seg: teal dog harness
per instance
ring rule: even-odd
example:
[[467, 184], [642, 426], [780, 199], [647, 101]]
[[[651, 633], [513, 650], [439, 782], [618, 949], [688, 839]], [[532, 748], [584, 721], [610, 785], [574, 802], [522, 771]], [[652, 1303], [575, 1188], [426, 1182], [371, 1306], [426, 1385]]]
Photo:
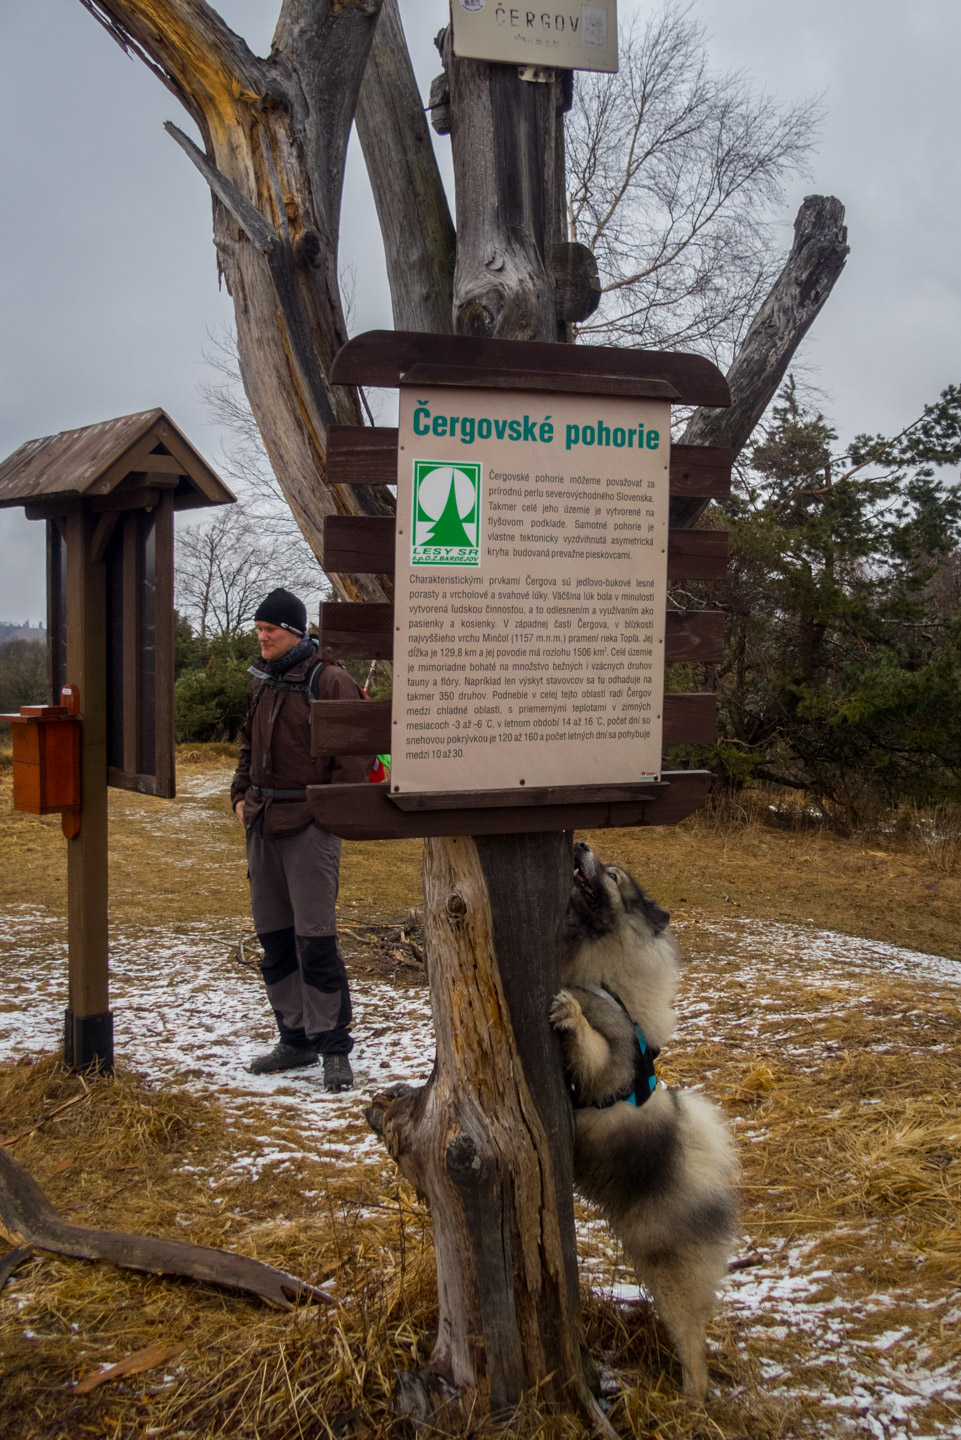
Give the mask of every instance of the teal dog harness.
[[653, 1062], [660, 1053], [658, 1049], [648, 1044], [641, 1028], [634, 1021], [620, 997], [606, 985], [600, 986], [584, 985], [583, 987], [620, 1008], [631, 1022], [636, 1038], [636, 1042], [633, 1078], [626, 1088], [604, 1101], [595, 1102], [588, 1108], [607, 1108], [616, 1103], [624, 1101], [638, 1107], [645, 1103], [657, 1087], [657, 1079]]

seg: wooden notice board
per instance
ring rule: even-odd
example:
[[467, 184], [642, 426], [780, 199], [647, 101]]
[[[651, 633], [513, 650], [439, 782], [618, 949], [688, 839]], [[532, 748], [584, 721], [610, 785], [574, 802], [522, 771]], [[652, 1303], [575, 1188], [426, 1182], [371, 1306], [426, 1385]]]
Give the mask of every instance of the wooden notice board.
[[[451, 684], [441, 688], [439, 671], [437, 693], [455, 699], [416, 701], [415, 695], [434, 694], [433, 671], [420, 672], [415, 666], [451, 658], [486, 665], [488, 656], [427, 657], [412, 653], [426, 644], [414, 639], [411, 617], [443, 623], [419, 627], [429, 649], [453, 648], [451, 622], [465, 617], [486, 623], [519, 619], [552, 620], [550, 628], [523, 632], [526, 642], [516, 659], [524, 668], [518, 687], [531, 707], [567, 705], [573, 731], [574, 705], [601, 703], [586, 697], [587, 682], [567, 683], [562, 703], [559, 671], [556, 701], [542, 662], [568, 662], [575, 657], [532, 655], [547, 633], [550, 648], [569, 648], [549, 637], [576, 633], [576, 619], [595, 620], [580, 609], [590, 581], [618, 577], [648, 579], [657, 595], [652, 615], [609, 614], [609, 623], [641, 622], [624, 647], [585, 629], [588, 649], [608, 672], [603, 711], [580, 711], [581, 727], [593, 713], [607, 745], [619, 729], [639, 733], [648, 711], [614, 711], [623, 702], [653, 705], [664, 684], [663, 664], [718, 661], [722, 653], [724, 616], [717, 612], [679, 609], [667, 601], [667, 586], [683, 580], [722, 578], [728, 561], [725, 533], [660, 527], [670, 496], [722, 498], [730, 491], [732, 452], [714, 447], [667, 446], [665, 420], [669, 403], [721, 406], [731, 403], [725, 380], [715, 366], [699, 356], [440, 336], [408, 332], [371, 332], [348, 343], [336, 358], [332, 377], [338, 383], [400, 386], [403, 421], [419, 447], [416, 456], [399, 447], [408, 443], [393, 427], [334, 427], [329, 434], [328, 474], [335, 485], [395, 485], [409, 471], [409, 499], [402, 492], [398, 518], [329, 516], [325, 524], [325, 569], [380, 574], [396, 585], [396, 602], [376, 604], [330, 603], [321, 607], [322, 650], [329, 659], [392, 659], [403, 713], [392, 713], [392, 702], [332, 701], [312, 704], [312, 744], [316, 755], [391, 753], [396, 767], [390, 785], [312, 786], [307, 795], [318, 824], [345, 838], [498, 834], [577, 828], [675, 823], [698, 807], [709, 791], [712, 776], [706, 771], [666, 771], [641, 751], [641, 733], [623, 735], [624, 751], [613, 750], [591, 771], [593, 740], [584, 743], [580, 767], [553, 759], [550, 750], [582, 749], [556, 740], [530, 741], [533, 730], [547, 735], [559, 716], [530, 710], [523, 716], [504, 713], [515, 701], [493, 698], [489, 703], [502, 706], [500, 716], [473, 712], [471, 677], [490, 685], [497, 671], [450, 671]], [[542, 447], [537, 464], [485, 459], [477, 532], [485, 547], [478, 565], [457, 567], [457, 582], [444, 582], [445, 592], [491, 588], [487, 579], [521, 576], [513, 567], [523, 565], [524, 600], [506, 599], [506, 583], [498, 597], [480, 604], [543, 607], [544, 615], [478, 614], [475, 608], [452, 612], [451, 603], [475, 607], [478, 601], [447, 595], [448, 613], [424, 611], [413, 617], [412, 605], [441, 606], [446, 601], [412, 593], [441, 587], [424, 581], [438, 571], [412, 564], [414, 540], [432, 538], [431, 516], [418, 517], [427, 530], [414, 537], [413, 459], [452, 462], [450, 419], [473, 408], [474, 438], [463, 451], [497, 436], [498, 422], [510, 440], [510, 422], [520, 404], [521, 446]], [[420, 775], [409, 767], [424, 760], [417, 750], [468, 749], [453, 743], [454, 721], [486, 722], [502, 718], [544, 722], [525, 726], [529, 775], [510, 759], [509, 745], [472, 744], [497, 759], [473, 764], [467, 785], [456, 772], [467, 756], [432, 756]], [[711, 692], [675, 693], [665, 686], [660, 716], [662, 746], [710, 743], [716, 733], [716, 702]], [[561, 509], [567, 500], [545, 492], [575, 485], [577, 475], [591, 477], [586, 488], [616, 495], [654, 495], [654, 501], [599, 501], [602, 514], [579, 515]], [[470, 550], [474, 522], [469, 494], [448, 474], [446, 494], [463, 527], [454, 545]], [[404, 739], [444, 734], [443, 744], [411, 747], [412, 755], [401, 754], [401, 718], [447, 721], [451, 728], [442, 732], [404, 730]], [[637, 556], [644, 547], [632, 543], [647, 531], [613, 530], [613, 525], [654, 524], [660, 551], [657, 573]], [[657, 678], [634, 689], [651, 689], [651, 696], [627, 696], [627, 675], [650, 673], [625, 667], [647, 661], [645, 650], [660, 650]], [[541, 438], [540, 424], [551, 415], [571, 469], [546, 463], [554, 439]], [[533, 570], [546, 557], [512, 551], [541, 548], [584, 552], [552, 557], [562, 563], [552, 577]], [[566, 607], [562, 601], [534, 598], [570, 589], [583, 597]], [[602, 549], [605, 535], [608, 554], [589, 575], [587, 554]], [[574, 530], [575, 522], [608, 521], [608, 530]], [[616, 458], [601, 465], [597, 459], [599, 422], [603, 446]], [[618, 406], [634, 417], [632, 444]], [[570, 457], [578, 449], [592, 460], [576, 467]], [[633, 552], [626, 565], [612, 557], [621, 548]], [[559, 535], [557, 544], [532, 538], [541, 533]], [[537, 442], [529, 438], [535, 408], [538, 422]], [[569, 632], [553, 626], [554, 619], [573, 621]], [[491, 421], [491, 437], [480, 433], [480, 419]], [[520, 524], [490, 526], [494, 515]], [[532, 579], [555, 579], [556, 585], [526, 585]], [[646, 444], [651, 428], [658, 431], [657, 447]], [[493, 511], [491, 500], [520, 509]], [[564, 530], [541, 522], [559, 518], [566, 522]], [[591, 443], [584, 445], [583, 425], [592, 426]], [[501, 668], [512, 663], [510, 655], [495, 655]], [[643, 425], [645, 441], [639, 460], [637, 438]], [[418, 403], [432, 418], [415, 420]], [[577, 446], [566, 426], [579, 426]], [[523, 414], [529, 416], [528, 440], [524, 441]], [[435, 428], [434, 417], [442, 413], [448, 423]], [[561, 481], [537, 480], [537, 476], [561, 475]], [[430, 686], [409, 684], [409, 679], [426, 679]], [[543, 506], [558, 503], [558, 516]], [[623, 659], [625, 671], [610, 671]], [[498, 394], [504, 407], [495, 413]], [[625, 515], [604, 514], [621, 508]]]
[[667, 556], [670, 407], [664, 400], [402, 385], [400, 391], [394, 617], [391, 793], [483, 791], [510, 788], [656, 782], [661, 768]]
[[[27, 518], [47, 523], [48, 662], [52, 698], [70, 694], [78, 795], [63, 805], [67, 853], [68, 933], [68, 1001], [64, 1024], [64, 1059], [73, 1069], [113, 1068], [113, 1017], [109, 1008], [107, 786], [112, 785], [168, 797], [174, 795], [174, 674], [173, 547], [174, 511], [232, 502], [232, 495], [163, 410], [157, 408], [30, 440], [0, 463], [0, 506], [23, 505]], [[46, 716], [48, 739], [54, 738], [54, 715]], [[51, 767], [45, 763], [43, 779], [50, 789]]]

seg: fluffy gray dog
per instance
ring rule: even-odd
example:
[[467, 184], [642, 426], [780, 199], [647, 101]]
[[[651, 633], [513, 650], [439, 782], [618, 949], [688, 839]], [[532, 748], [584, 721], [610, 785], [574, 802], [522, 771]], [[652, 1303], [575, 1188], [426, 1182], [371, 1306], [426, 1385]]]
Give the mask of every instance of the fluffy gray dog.
[[573, 888], [566, 920], [561, 990], [553, 1003], [550, 1019], [561, 1040], [575, 1108], [574, 1178], [577, 1189], [602, 1210], [625, 1249], [676, 1346], [683, 1368], [685, 1394], [700, 1402], [707, 1391], [706, 1330], [736, 1231], [736, 1161], [731, 1140], [717, 1110], [699, 1095], [667, 1089], [654, 1079], [653, 1057], [673, 1032], [678, 950], [668, 928], [669, 917], [623, 869], [603, 865], [586, 844], [576, 844]]

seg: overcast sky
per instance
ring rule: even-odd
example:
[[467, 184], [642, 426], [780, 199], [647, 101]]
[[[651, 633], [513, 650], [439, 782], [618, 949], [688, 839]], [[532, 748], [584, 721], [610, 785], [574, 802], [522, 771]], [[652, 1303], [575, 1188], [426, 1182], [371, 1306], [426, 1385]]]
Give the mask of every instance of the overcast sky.
[[[216, 467], [220, 438], [200, 395], [201, 383], [214, 378], [203, 358], [209, 335], [231, 324], [230, 299], [218, 290], [207, 187], [161, 126], [166, 118], [191, 129], [173, 97], [138, 62], [128, 59], [76, 0], [5, 0], [0, 9], [0, 174], [6, 219], [0, 234], [0, 458], [31, 438], [160, 405]], [[804, 193], [835, 194], [846, 206], [852, 256], [805, 348], [806, 364], [843, 434], [898, 430], [947, 384], [960, 379], [961, 288], [958, 283], [957, 58], [961, 48], [961, 5], [955, 0], [751, 0], [695, 0], [691, 8], [709, 30], [711, 61], [721, 69], [743, 69], [771, 94], [785, 99], [823, 94], [827, 116], [809, 179], [793, 189], [783, 216], [785, 249]], [[382, 257], [359, 149], [352, 147], [345, 199], [341, 254], [357, 265], [354, 331], [392, 324]], [[0, 620], [44, 619], [42, 528], [16, 511], [0, 511]], [[424, 90], [439, 66], [430, 40], [446, 18], [446, 0], [400, 0], [413, 56]], [[260, 53], [267, 51], [278, 7], [274, 0], [221, 0], [220, 13]], [[620, 0], [621, 14], [651, 9], [643, 0]]]

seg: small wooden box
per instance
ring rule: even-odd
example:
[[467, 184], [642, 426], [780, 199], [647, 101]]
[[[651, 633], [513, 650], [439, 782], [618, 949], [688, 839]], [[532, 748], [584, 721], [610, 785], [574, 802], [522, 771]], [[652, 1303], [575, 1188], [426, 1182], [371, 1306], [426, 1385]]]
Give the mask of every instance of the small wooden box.
[[2, 716], [11, 722], [13, 749], [13, 805], [16, 810], [42, 815], [80, 807], [80, 722], [63, 706], [22, 706], [19, 715]]

